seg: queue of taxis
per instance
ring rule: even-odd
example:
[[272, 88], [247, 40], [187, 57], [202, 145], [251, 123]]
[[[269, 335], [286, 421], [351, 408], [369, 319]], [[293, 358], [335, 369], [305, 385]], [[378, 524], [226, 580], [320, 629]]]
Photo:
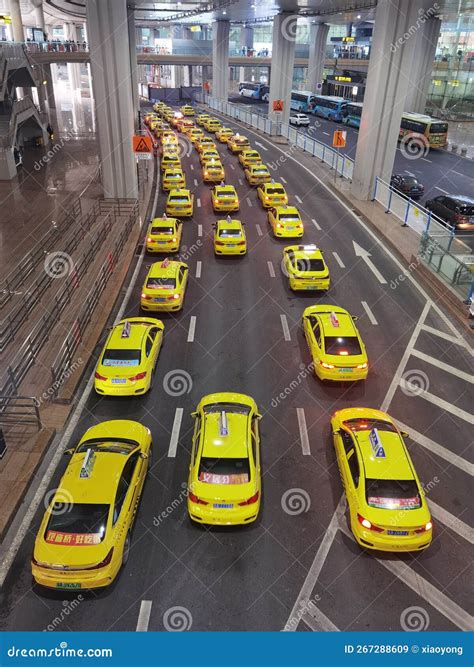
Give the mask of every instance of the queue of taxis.
[[176, 218], [172, 217], [168, 217], [165, 212], [163, 216], [155, 218], [151, 221], [147, 231], [146, 242], [146, 249], [147, 253], [171, 253], [178, 252], [181, 244], [183, 229], [183, 223]]

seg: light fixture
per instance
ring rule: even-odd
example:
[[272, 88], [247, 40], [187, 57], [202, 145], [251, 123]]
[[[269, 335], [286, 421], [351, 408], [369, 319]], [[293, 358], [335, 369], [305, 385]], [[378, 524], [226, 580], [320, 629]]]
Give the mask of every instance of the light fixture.
[[359, 13], [357, 16], [357, 19], [361, 19], [361, 15]]

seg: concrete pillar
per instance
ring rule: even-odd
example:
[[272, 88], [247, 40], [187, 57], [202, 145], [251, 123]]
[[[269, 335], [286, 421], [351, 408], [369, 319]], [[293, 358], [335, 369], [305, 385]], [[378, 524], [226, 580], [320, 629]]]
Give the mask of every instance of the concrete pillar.
[[[280, 13], [274, 17], [273, 26], [272, 49], [272, 75], [270, 84], [268, 117], [274, 121], [278, 120], [287, 123], [289, 118], [294, 64], [297, 21], [297, 16], [287, 13]], [[282, 100], [284, 105], [282, 113], [277, 113], [273, 111], [273, 102], [276, 100]]]
[[227, 102], [228, 98], [229, 84], [229, 39], [230, 23], [227, 21], [216, 21], [213, 25], [213, 49], [212, 72], [212, 96], [216, 98]]
[[405, 104], [404, 110], [413, 112], [424, 113], [428, 92], [433, 70], [433, 65], [441, 26], [441, 22], [436, 16], [428, 19], [414, 36], [415, 44], [413, 60], [411, 70], [411, 79], [413, 83], [409, 89]]
[[351, 37], [352, 35], [353, 24], [352, 23], [348, 23], [346, 27], [346, 35], [347, 37]]
[[366, 200], [371, 198], [377, 175], [386, 182], [390, 182], [397, 145], [401, 119], [409, 87], [413, 84], [410, 77], [417, 31], [412, 28], [418, 26], [423, 8], [423, 0], [379, 0], [376, 11], [371, 54], [368, 71], [365, 96], [356, 153], [352, 187], [352, 193], [357, 199]]
[[80, 69], [81, 65], [77, 63], [68, 63], [67, 65], [68, 73], [68, 77], [70, 89], [75, 91], [80, 90], [82, 86], [81, 83], [81, 74]]
[[87, 15], [91, 56], [91, 70], [97, 120], [104, 196], [108, 198], [138, 198], [136, 161], [132, 151], [132, 136], [134, 132], [133, 117], [133, 105], [131, 93], [131, 73], [126, 0], [87, 0]]
[[138, 78], [138, 71], [136, 45], [136, 33], [134, 11], [129, 6], [127, 9], [128, 32], [129, 40], [129, 51], [131, 74], [132, 101], [134, 111], [135, 127], [137, 127], [138, 119], [138, 114], [136, 113], [139, 109]]
[[12, 24], [13, 40], [16, 42], [25, 42], [23, 25], [20, 4], [20, 0], [10, 0], [10, 13]]
[[46, 89], [46, 94], [48, 103], [48, 107], [49, 111], [56, 108], [54, 90], [52, 68], [51, 64], [43, 64], [42, 69], [43, 85]]
[[188, 84], [191, 88], [193, 84], [193, 67], [192, 65], [188, 65], [187, 68]]
[[136, 34], [136, 38], [135, 36], [136, 44], [140, 46], [143, 44], [142, 35], [142, 31], [141, 27], [137, 27], [135, 28]]
[[249, 26], [243, 26], [241, 29], [240, 40], [240, 44], [241, 48], [245, 46], [248, 50], [253, 48], [254, 34], [253, 27]]
[[34, 16], [36, 27], [40, 28], [45, 34], [46, 28], [43, 7], [43, 0], [31, 0], [34, 10]]
[[41, 112], [46, 114], [48, 110], [47, 107], [47, 100], [46, 87], [42, 79], [39, 83], [37, 87], [38, 99], [38, 104]]
[[309, 57], [308, 64], [307, 89], [313, 92], [318, 92], [317, 84], [322, 83], [327, 41], [330, 26], [323, 23], [312, 23], [310, 27]]

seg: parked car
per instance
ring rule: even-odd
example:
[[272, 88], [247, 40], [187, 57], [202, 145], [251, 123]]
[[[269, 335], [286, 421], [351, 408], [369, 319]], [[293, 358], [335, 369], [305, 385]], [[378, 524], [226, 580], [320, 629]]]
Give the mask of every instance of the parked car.
[[442, 195], [426, 201], [425, 207], [442, 220], [450, 225], [454, 226], [456, 231], [461, 233], [470, 232], [474, 232], [474, 198], [466, 195], [450, 195], [448, 196]]
[[407, 175], [398, 174], [394, 174], [391, 179], [391, 185], [396, 191], [413, 199], [418, 199], [424, 194], [424, 186], [415, 177]]
[[289, 116], [289, 122], [291, 125], [302, 126], [309, 126], [310, 122], [309, 117], [305, 114], [300, 113], [296, 113]]

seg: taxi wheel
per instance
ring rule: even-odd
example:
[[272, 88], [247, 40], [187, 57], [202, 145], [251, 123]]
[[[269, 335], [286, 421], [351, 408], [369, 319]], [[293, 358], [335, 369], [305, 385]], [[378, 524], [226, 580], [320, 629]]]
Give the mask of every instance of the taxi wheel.
[[124, 545], [122, 559], [122, 566], [125, 566], [129, 558], [131, 541], [130, 532], [128, 532], [125, 540]]

